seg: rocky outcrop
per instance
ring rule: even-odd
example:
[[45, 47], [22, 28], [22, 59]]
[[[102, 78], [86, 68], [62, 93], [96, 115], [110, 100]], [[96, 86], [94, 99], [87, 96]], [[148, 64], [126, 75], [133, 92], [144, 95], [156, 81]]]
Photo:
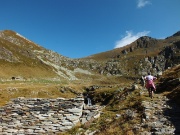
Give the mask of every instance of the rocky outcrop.
[[146, 48], [153, 47], [158, 41], [159, 40], [146, 36], [142, 36], [144, 37], [140, 37], [136, 42], [136, 47], [139, 48]]
[[179, 64], [180, 62], [180, 42], [177, 42], [175, 43], [171, 46], [164, 47], [164, 49], [156, 56], [149, 56], [145, 58], [143, 59], [145, 60], [140, 60], [139, 66], [140, 68], [138, 70], [138, 74], [142, 75], [146, 75], [148, 73], [146, 72], [151, 72], [155, 75], [159, 75], [157, 74], [161, 73], [167, 69], [174, 66]]
[[0, 133], [5, 134], [31, 134], [35, 135], [46, 134], [54, 134], [66, 131], [70, 129], [76, 125], [78, 123], [84, 124], [87, 122], [91, 121], [100, 116], [100, 110], [99, 106], [87, 106], [84, 104], [84, 100], [81, 96], [76, 98], [68, 99], [61, 98], [55, 99], [48, 99], [32, 98], [28, 99], [24, 98], [20, 98], [14, 99], [9, 103], [7, 105], [0, 108]]

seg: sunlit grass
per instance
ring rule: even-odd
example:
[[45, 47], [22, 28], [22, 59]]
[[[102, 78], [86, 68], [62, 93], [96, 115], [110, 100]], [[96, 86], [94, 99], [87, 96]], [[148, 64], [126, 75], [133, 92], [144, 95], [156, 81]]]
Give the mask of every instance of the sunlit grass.
[[[0, 83], [0, 106], [4, 105], [11, 100], [11, 99], [20, 97], [33, 98], [56, 98], [61, 97], [68, 98], [75, 97], [76, 95], [70, 91], [67, 90], [63, 92], [61, 89], [62, 89], [65, 87], [70, 87], [68, 81], [53, 81], [41, 79], [40, 80], [22, 81], [4, 81]], [[80, 93], [82, 92], [82, 89], [73, 89], [76, 91]], [[71, 87], [72, 89], [74, 88], [72, 87]]]

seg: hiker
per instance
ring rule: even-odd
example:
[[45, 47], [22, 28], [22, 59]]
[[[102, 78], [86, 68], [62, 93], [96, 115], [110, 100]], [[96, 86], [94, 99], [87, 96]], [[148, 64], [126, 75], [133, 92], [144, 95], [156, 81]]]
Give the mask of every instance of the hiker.
[[151, 97], [153, 97], [153, 92], [157, 90], [156, 89], [155, 85], [153, 81], [157, 79], [156, 77], [152, 76], [150, 72], [149, 72], [147, 76], [144, 77], [146, 78], [144, 78], [146, 82], [146, 88], [147, 88], [149, 93], [149, 97], [153, 98]]

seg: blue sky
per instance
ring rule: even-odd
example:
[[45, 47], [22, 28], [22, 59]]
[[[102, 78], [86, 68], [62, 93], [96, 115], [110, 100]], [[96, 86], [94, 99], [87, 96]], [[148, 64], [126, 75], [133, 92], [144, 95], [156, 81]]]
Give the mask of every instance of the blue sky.
[[54, 51], [64, 56], [72, 58], [80, 58], [92, 55], [98, 53], [108, 51], [128, 44], [142, 36], [150, 36], [154, 38], [165, 38], [180, 30], [180, 0], [0, 0], [1, 7], [0, 10], [0, 30], [12, 30], [20, 34], [30, 40], [46, 48]]

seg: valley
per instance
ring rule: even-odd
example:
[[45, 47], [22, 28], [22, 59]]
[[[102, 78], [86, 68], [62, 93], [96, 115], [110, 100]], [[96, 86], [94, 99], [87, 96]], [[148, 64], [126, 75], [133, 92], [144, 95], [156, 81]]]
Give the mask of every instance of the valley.
[[[75, 125], [67, 130], [58, 131], [54, 130], [51, 134], [74, 135], [89, 134], [104, 135], [114, 134], [125, 135], [123, 134], [132, 135], [136, 134], [138, 135], [165, 134], [167, 130], [171, 134], [179, 134], [180, 132], [178, 120], [180, 116], [178, 115], [179, 111], [180, 79], [180, 31], [165, 39], [156, 39], [149, 37], [142, 37], [127, 46], [89, 56], [84, 58], [76, 59], [68, 58], [34, 43], [15, 32], [10, 30], [0, 31], [0, 105], [1, 107], [0, 132], [8, 132], [7, 128], [7, 124], [4, 124], [5, 121], [9, 122], [9, 117], [4, 115], [13, 115], [10, 113], [15, 111], [15, 115], [19, 115], [16, 107], [14, 110], [2, 109], [4, 106], [8, 106], [12, 101], [21, 98], [31, 100], [30, 104], [35, 104], [34, 101], [41, 99], [43, 103], [60, 98], [69, 99], [75, 99], [80, 96], [84, 104], [84, 108], [88, 107], [86, 97], [87, 93], [92, 103], [93, 107], [99, 106], [101, 108], [98, 112], [98, 117], [93, 115], [94, 119], [86, 118], [87, 121], [83, 122], [79, 118]], [[157, 91], [153, 100], [149, 98], [146, 88], [142, 86], [140, 78], [150, 72], [158, 78], [156, 81]], [[38, 120], [38, 131], [33, 127], [30, 131], [34, 134], [45, 134], [46, 129], [41, 130], [43, 122]], [[27, 121], [25, 126], [15, 127], [10, 131], [25, 134], [25, 130], [28, 126]], [[69, 109], [79, 108], [68, 105], [68, 107], [62, 110], [66, 112]], [[53, 111], [53, 115], [57, 110], [46, 109], [47, 113]], [[44, 104], [41, 104], [39, 108], [44, 109]], [[40, 113], [37, 107], [34, 113]], [[91, 111], [86, 111], [88, 117]], [[37, 126], [34, 120], [31, 124]], [[10, 122], [15, 121], [15, 119], [10, 119]], [[80, 113], [83, 110], [81, 104]], [[58, 127], [56, 122], [52, 124], [56, 124], [55, 128]], [[58, 125], [63, 125], [61, 121]], [[62, 117], [66, 120], [68, 117]], [[50, 134], [49, 128], [47, 131]], [[27, 109], [33, 109], [25, 107]], [[44, 100], [49, 99], [48, 101]]]

